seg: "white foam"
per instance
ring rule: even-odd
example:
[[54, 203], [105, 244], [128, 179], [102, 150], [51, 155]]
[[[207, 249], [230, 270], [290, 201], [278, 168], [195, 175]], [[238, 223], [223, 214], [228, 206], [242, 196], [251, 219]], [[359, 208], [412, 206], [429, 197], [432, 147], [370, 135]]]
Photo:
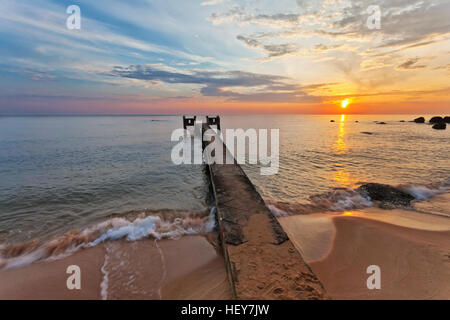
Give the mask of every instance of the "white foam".
[[362, 195], [358, 192], [354, 190], [342, 189], [338, 189], [330, 192], [324, 195], [314, 196], [310, 198], [313, 203], [319, 207], [325, 210], [336, 211], [343, 211], [355, 209], [359, 209], [373, 206], [374, 205], [370, 198], [366, 197]]
[[332, 207], [333, 212], [334, 211], [342, 211], [354, 209], [358, 209], [368, 207], [370, 207], [374, 205], [370, 198], [366, 198], [362, 196], [359, 194], [349, 194], [348, 196], [343, 199], [338, 200]]
[[107, 272], [106, 268], [108, 261], [108, 253], [106, 253], [105, 256], [105, 260], [103, 265], [101, 269], [102, 275], [103, 273], [103, 278], [101, 284], [100, 283], [101, 290], [101, 294], [102, 300], [107, 300], [108, 295], [109, 275], [108, 270]]
[[415, 198], [420, 201], [427, 200], [431, 198], [440, 194], [442, 194], [448, 191], [448, 187], [442, 186], [441, 186], [437, 188], [433, 188], [421, 185], [412, 185], [405, 188], [405, 190], [409, 193]]
[[[148, 216], [144, 218], [138, 218], [133, 221], [130, 221], [123, 218], [115, 218], [109, 221], [108, 223], [111, 227], [102, 233], [100, 236], [89, 245], [94, 246], [108, 240], [112, 240], [125, 239], [129, 241], [134, 241], [149, 237], [154, 238], [158, 240], [163, 239], [178, 239], [185, 235], [189, 235], [205, 233], [212, 231], [215, 225], [214, 214], [214, 208], [212, 208], [209, 216], [206, 221], [196, 221], [195, 219], [187, 217], [181, 218], [177, 218], [173, 221], [166, 221], [157, 216]], [[98, 226], [99, 230], [104, 229], [105, 225], [103, 224]]]
[[[42, 260], [55, 260], [63, 258], [83, 248], [95, 246], [106, 241], [111, 241], [121, 239], [125, 239], [128, 241], [134, 241], [146, 238], [152, 238], [156, 240], [167, 239], [178, 239], [185, 235], [205, 234], [214, 230], [215, 226], [215, 208], [212, 207], [209, 216], [193, 216], [187, 215], [183, 217], [178, 217], [172, 220], [165, 220], [158, 216], [153, 216], [139, 217], [132, 221], [122, 218], [114, 218], [91, 227], [84, 230], [74, 239], [68, 238], [72, 243], [65, 244], [65, 235], [46, 243], [32, 251], [15, 257], [7, 258], [0, 256], [0, 269], [8, 269], [20, 267]], [[49, 254], [53, 248], [57, 248], [61, 244], [66, 247], [63, 252], [56, 254]], [[76, 242], [83, 238], [96, 240], [82, 243]], [[99, 234], [96, 239], [91, 236]]]
[[4, 267], [3, 268], [4, 270], [21, 267], [28, 265], [45, 257], [45, 251], [42, 247], [30, 253], [25, 254], [18, 257], [11, 258], [3, 260], [6, 262]]
[[271, 212], [275, 217], [283, 217], [290, 216], [290, 214], [278, 208], [271, 204], [267, 205], [267, 206]]
[[155, 245], [160, 255], [161, 263], [163, 270], [163, 274], [160, 281], [158, 290], [158, 294], [161, 301], [162, 299], [162, 290], [163, 284], [166, 279], [167, 275], [166, 265], [165, 261], [164, 254], [161, 248], [158, 244], [156, 238], [155, 241]]

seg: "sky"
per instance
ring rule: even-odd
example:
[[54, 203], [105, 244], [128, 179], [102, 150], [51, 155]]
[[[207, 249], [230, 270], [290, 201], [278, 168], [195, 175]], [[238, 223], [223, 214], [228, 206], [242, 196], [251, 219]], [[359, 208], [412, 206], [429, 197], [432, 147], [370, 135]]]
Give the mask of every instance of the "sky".
[[[295, 113], [325, 114], [362, 113], [450, 114], [450, 0], [279, 0], [275, 1], [257, 0], [82, 0], [1, 0], [0, 8], [0, 114], [120, 114]], [[67, 7], [77, 5], [80, 9], [80, 29], [69, 29]], [[374, 24], [376, 13], [380, 13], [379, 25]]]

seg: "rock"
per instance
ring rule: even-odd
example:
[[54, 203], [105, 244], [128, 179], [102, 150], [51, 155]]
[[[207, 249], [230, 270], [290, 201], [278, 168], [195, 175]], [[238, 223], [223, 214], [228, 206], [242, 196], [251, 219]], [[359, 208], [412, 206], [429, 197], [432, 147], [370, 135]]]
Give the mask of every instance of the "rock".
[[446, 124], [445, 122], [440, 122], [442, 123], [435, 123], [432, 128], [438, 130], [445, 130], [447, 125]]
[[407, 121], [404, 120], [400, 120], [399, 122], [403, 123]]
[[444, 116], [444, 122], [448, 124], [450, 124], [450, 116], [446, 116], [445, 118]]
[[425, 118], [424, 117], [420, 117], [418, 118], [417, 118], [413, 121], [416, 123], [425, 123]]
[[410, 206], [411, 201], [415, 199], [413, 196], [397, 188], [387, 185], [375, 183], [370, 183], [361, 186], [356, 190], [363, 196], [369, 197], [373, 201], [380, 201], [384, 207], [397, 206]]
[[355, 123], [359, 123], [359, 121], [355, 121]]
[[382, 125], [386, 125], [388, 123], [384, 122], [376, 122], [376, 124]]
[[445, 119], [439, 116], [437, 116], [432, 118], [431, 118], [429, 122], [431, 124], [441, 123], [445, 123], [444, 120]]
[[360, 132], [363, 134], [369, 135], [373, 135], [373, 133], [371, 132]]
[[335, 120], [330, 120], [330, 122], [335, 122]]

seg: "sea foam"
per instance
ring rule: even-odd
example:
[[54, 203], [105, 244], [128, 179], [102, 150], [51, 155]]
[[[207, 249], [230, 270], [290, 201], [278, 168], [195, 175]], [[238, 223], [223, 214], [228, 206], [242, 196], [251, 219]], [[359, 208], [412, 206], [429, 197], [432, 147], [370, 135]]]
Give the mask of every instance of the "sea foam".
[[183, 236], [188, 235], [206, 234], [214, 230], [215, 226], [215, 209], [213, 206], [209, 213], [177, 213], [178, 216], [165, 219], [163, 215], [148, 215], [142, 214], [134, 219], [130, 220], [126, 218], [113, 218], [82, 230], [73, 230], [50, 240], [42, 243], [36, 240], [31, 241], [27, 243], [4, 245], [0, 246], [0, 269], [8, 269], [20, 267], [42, 260], [56, 260], [67, 256], [81, 249], [92, 247], [104, 242], [124, 239], [127, 241], [135, 241], [147, 238], [158, 240], [165, 239], [179, 239]]

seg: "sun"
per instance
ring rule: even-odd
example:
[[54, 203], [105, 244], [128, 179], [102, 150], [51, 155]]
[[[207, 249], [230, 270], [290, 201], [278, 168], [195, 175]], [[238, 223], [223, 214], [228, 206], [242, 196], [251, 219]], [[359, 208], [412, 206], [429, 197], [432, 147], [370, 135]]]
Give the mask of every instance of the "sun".
[[346, 100], [342, 100], [341, 103], [341, 107], [342, 109], [346, 109], [350, 103], [349, 99], [344, 99]]

